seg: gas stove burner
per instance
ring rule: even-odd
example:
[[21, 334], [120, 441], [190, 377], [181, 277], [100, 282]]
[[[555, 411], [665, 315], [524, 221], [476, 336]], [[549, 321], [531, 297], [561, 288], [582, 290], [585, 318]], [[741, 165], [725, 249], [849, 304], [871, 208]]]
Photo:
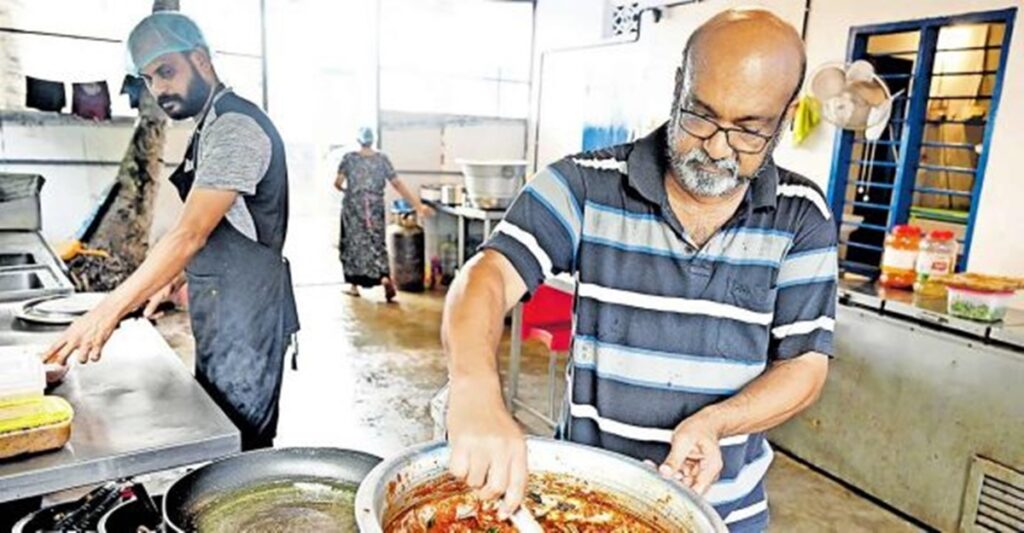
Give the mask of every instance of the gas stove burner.
[[125, 480], [107, 483], [75, 501], [62, 503], [40, 509], [22, 518], [12, 529], [12, 533], [33, 533], [43, 531], [85, 531], [101, 533], [138, 532], [162, 532], [161, 496], [151, 497], [143, 485]]
[[149, 499], [152, 503], [147, 502], [148, 495], [141, 498], [134, 498], [121, 503], [106, 514], [98, 523], [98, 532], [106, 532], [161, 533], [165, 531], [162, 522], [162, 516], [161, 512], [163, 496], [155, 496]]

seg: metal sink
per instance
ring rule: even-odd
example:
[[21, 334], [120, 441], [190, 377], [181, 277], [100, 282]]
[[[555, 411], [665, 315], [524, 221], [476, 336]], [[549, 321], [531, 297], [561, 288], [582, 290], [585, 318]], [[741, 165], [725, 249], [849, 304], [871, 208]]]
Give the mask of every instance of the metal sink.
[[22, 300], [50, 294], [61, 294], [71, 292], [66, 290], [50, 265], [36, 265], [31, 264], [23, 266], [0, 267], [0, 301]]
[[44, 285], [38, 273], [29, 271], [16, 271], [12, 272], [0, 272], [0, 292], [21, 291], [42, 289]]
[[68, 276], [67, 268], [41, 235], [40, 200], [39, 193], [45, 180], [39, 175], [0, 173], [0, 302], [16, 302], [38, 297], [72, 293], [74, 288]]
[[37, 262], [34, 255], [30, 253], [0, 253], [0, 267], [35, 265]]
[[64, 265], [38, 232], [24, 231], [0, 231], [0, 301], [16, 301], [57, 294], [68, 294], [73, 292], [73, 287], [66, 274]]

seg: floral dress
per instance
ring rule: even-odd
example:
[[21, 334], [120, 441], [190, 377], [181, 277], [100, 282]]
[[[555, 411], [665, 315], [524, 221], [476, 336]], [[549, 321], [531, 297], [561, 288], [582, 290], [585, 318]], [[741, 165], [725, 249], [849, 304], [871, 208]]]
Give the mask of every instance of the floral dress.
[[350, 152], [343, 157], [338, 169], [346, 178], [346, 190], [342, 206], [339, 251], [346, 282], [363, 287], [371, 287], [379, 285], [382, 277], [390, 277], [385, 236], [385, 215], [384, 190], [388, 182], [395, 178], [396, 174], [390, 160], [383, 154], [363, 155], [357, 152]]

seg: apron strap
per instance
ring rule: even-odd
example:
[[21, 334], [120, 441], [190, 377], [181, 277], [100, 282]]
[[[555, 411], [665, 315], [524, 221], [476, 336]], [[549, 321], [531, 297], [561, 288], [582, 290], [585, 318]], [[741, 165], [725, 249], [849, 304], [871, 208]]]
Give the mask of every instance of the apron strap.
[[298, 336], [297, 333], [293, 333], [290, 337], [290, 343], [292, 348], [291, 369], [294, 371], [298, 371], [299, 344]]

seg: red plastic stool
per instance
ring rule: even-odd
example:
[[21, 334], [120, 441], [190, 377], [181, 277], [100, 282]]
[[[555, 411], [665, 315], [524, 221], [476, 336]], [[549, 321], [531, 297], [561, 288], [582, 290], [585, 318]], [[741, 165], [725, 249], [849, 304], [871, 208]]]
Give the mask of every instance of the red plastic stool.
[[[519, 408], [535, 416], [551, 427], [555, 427], [560, 405], [556, 399], [557, 385], [556, 387], [558, 355], [569, 351], [572, 338], [573, 312], [573, 295], [569, 292], [543, 284], [528, 302], [516, 306], [513, 318], [513, 332], [509, 371], [509, 392], [507, 400], [509, 410], [513, 413]], [[548, 414], [526, 404], [518, 398], [518, 390], [523, 340], [537, 340], [544, 343], [549, 350], [548, 373]]]

